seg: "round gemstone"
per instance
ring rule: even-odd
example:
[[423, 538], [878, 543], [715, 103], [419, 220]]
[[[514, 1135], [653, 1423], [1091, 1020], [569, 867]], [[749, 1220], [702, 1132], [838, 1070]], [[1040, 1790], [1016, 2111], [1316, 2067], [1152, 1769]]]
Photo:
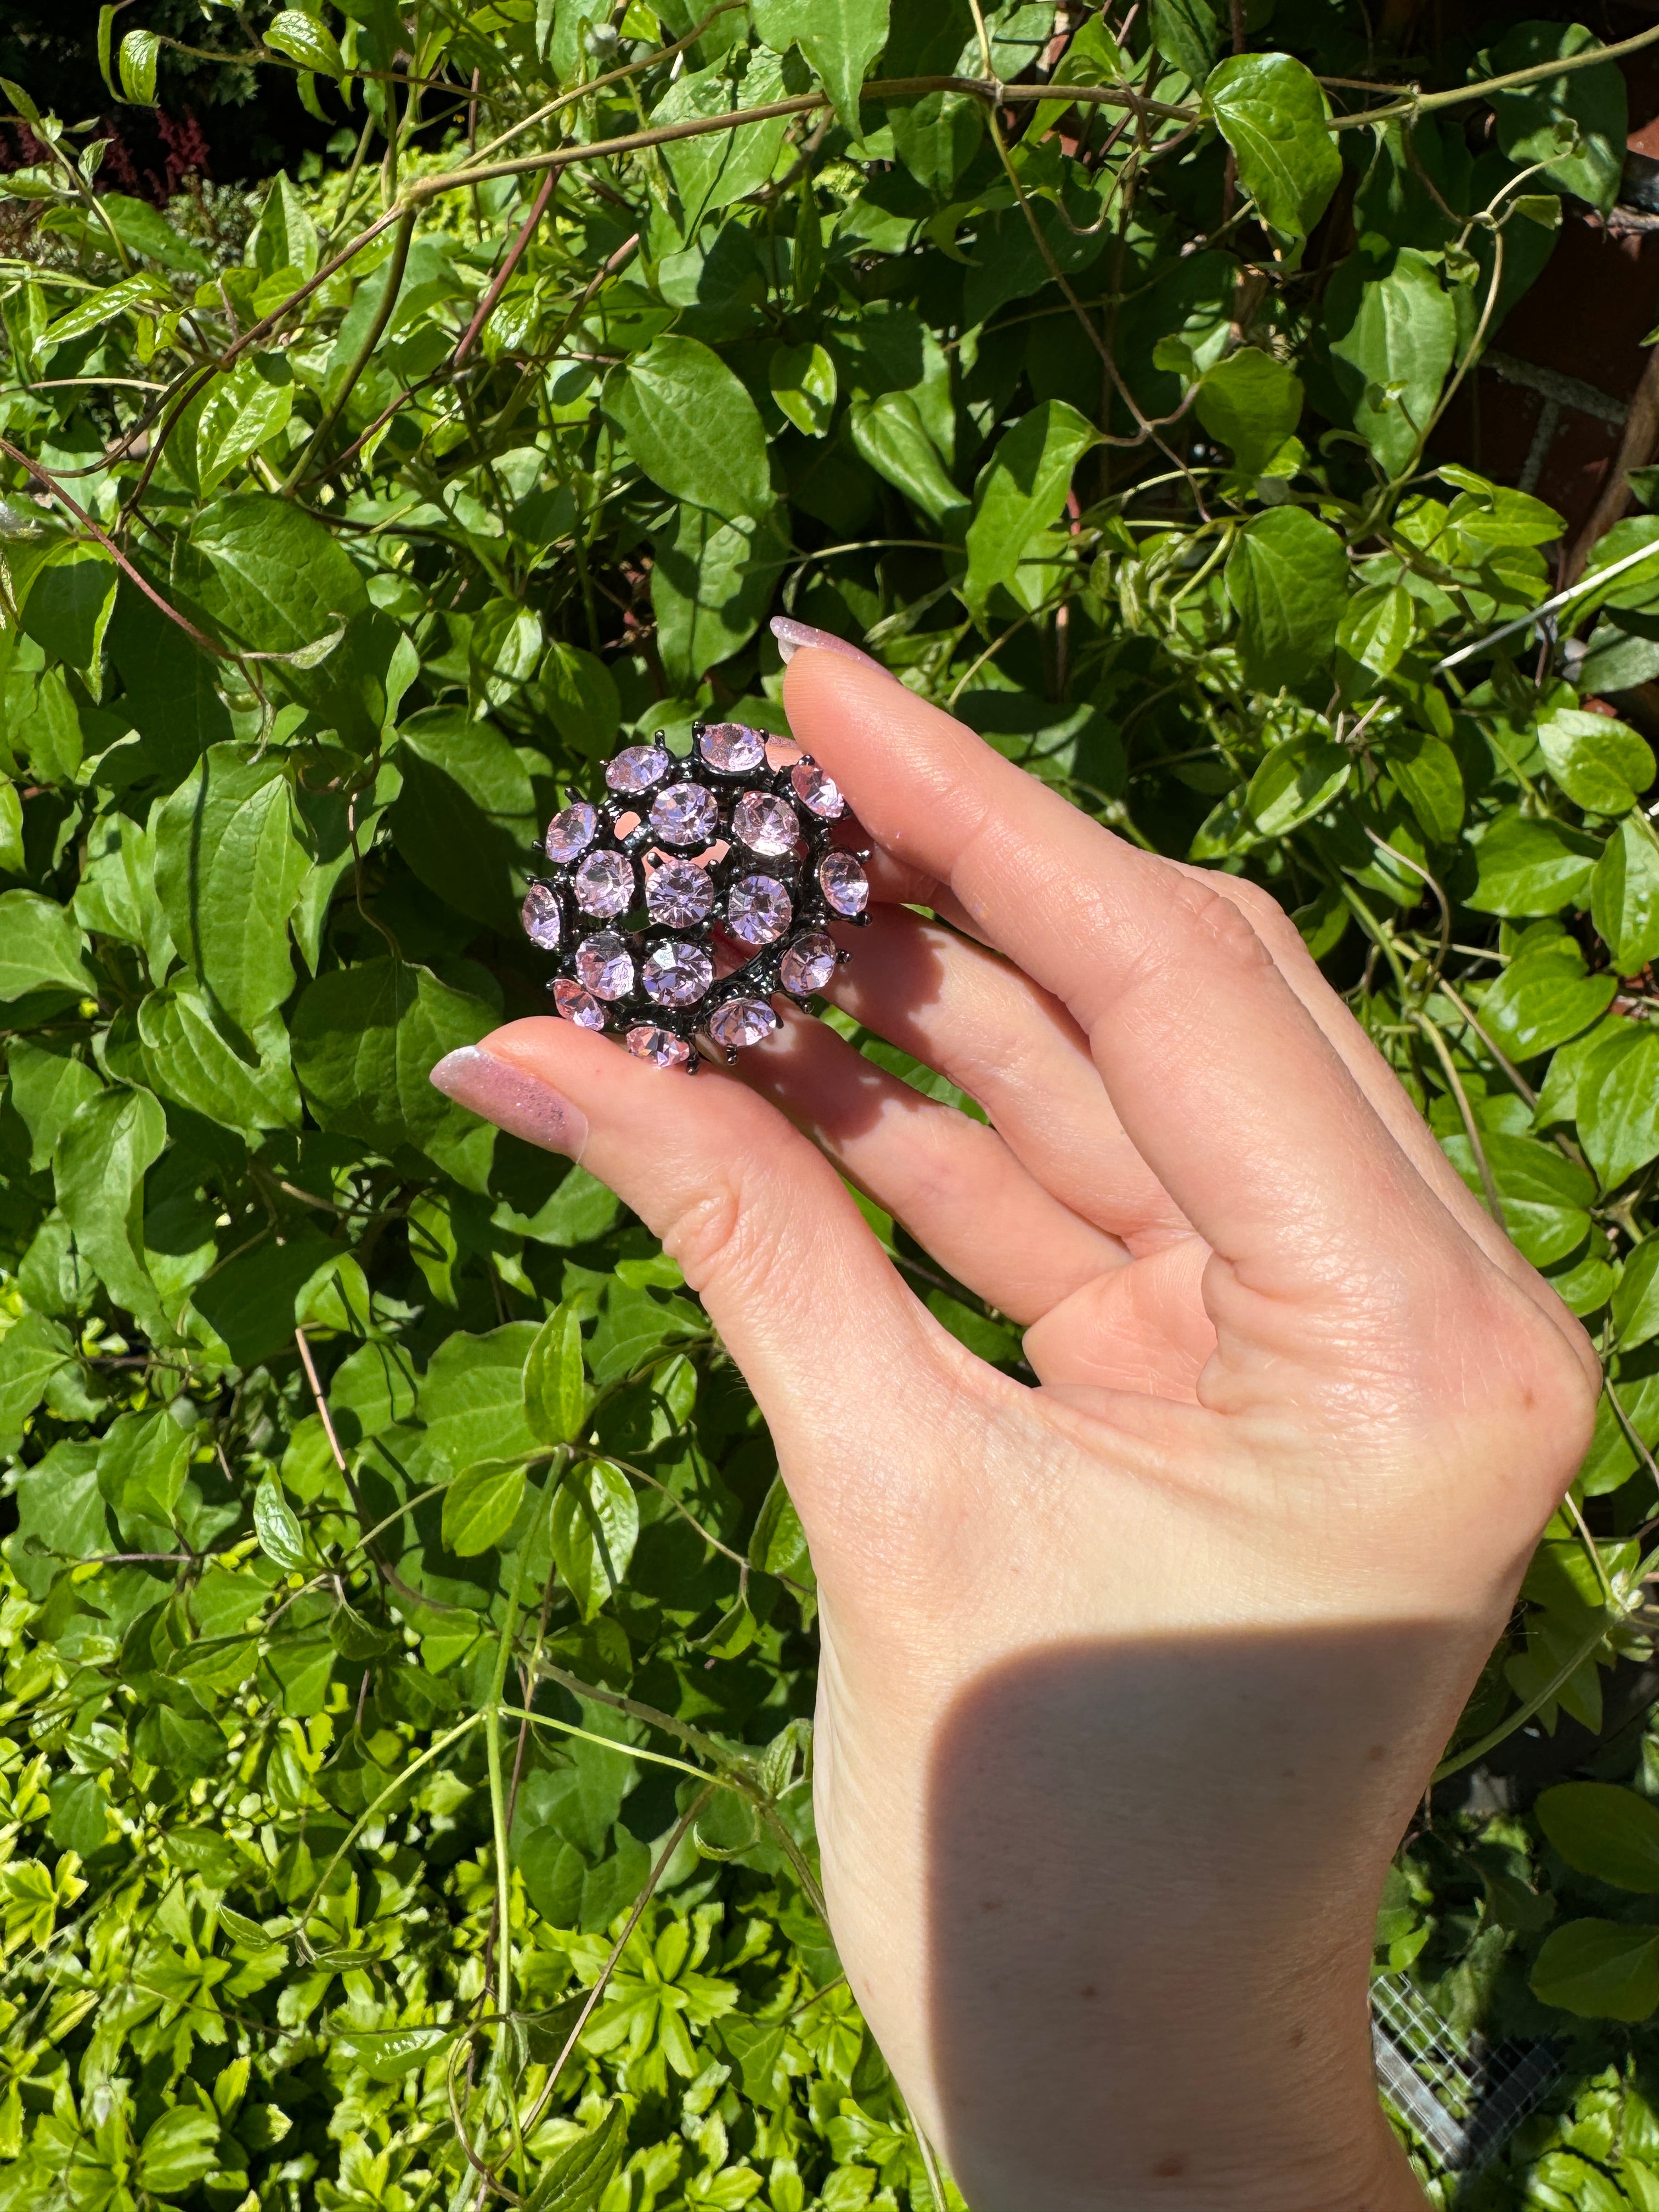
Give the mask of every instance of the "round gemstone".
[[569, 979], [561, 978], [553, 984], [553, 994], [558, 1014], [578, 1026], [596, 1030], [602, 1029], [605, 1022], [604, 1009], [597, 999], [578, 983]]
[[746, 998], [731, 1000], [721, 1006], [709, 1018], [708, 1034], [723, 1048], [733, 1049], [751, 1046], [763, 1041], [779, 1027], [779, 1018], [774, 1009], [763, 1000]]
[[691, 1057], [690, 1048], [685, 1041], [655, 1025], [640, 1024], [628, 1030], [625, 1038], [626, 1048], [629, 1053], [660, 1067], [686, 1065]]
[[700, 734], [699, 744], [703, 757], [716, 769], [728, 773], [750, 770], [764, 761], [765, 742], [764, 733], [738, 723], [720, 723], [706, 726]]
[[614, 792], [635, 793], [645, 791], [661, 781], [672, 765], [672, 758], [665, 750], [654, 745], [638, 745], [624, 749], [612, 758], [605, 769], [607, 786]]
[[544, 884], [532, 883], [521, 905], [521, 922], [526, 933], [532, 943], [543, 950], [552, 951], [557, 948], [561, 933], [561, 917], [558, 900], [551, 887]]
[[781, 979], [785, 989], [799, 998], [823, 990], [834, 973], [837, 955], [834, 941], [823, 932], [806, 932], [795, 940], [784, 954], [781, 964]]
[[718, 826], [718, 805], [714, 794], [698, 785], [687, 783], [675, 785], [658, 793], [653, 803], [649, 817], [651, 830], [663, 842], [673, 846], [688, 846], [709, 841]]
[[854, 855], [841, 850], [831, 850], [821, 862], [817, 874], [825, 901], [835, 912], [844, 916], [854, 916], [864, 913], [869, 901], [869, 884], [864, 869]]
[[815, 763], [805, 759], [793, 769], [790, 781], [798, 800], [815, 815], [824, 820], [838, 819], [845, 811], [845, 800], [835, 781]]
[[691, 927], [706, 919], [714, 904], [714, 887], [705, 869], [689, 860], [670, 860], [655, 870], [647, 879], [646, 898], [653, 921], [678, 927]]
[[698, 945], [672, 939], [656, 945], [647, 956], [642, 964], [642, 981], [647, 994], [659, 1004], [679, 1006], [694, 1005], [707, 992], [714, 978], [713, 963], [707, 952]]
[[544, 848], [549, 860], [564, 864], [576, 859], [592, 842], [597, 830], [597, 810], [586, 801], [578, 801], [568, 805], [553, 817], [546, 833]]
[[634, 962], [625, 941], [615, 932], [605, 931], [585, 939], [578, 948], [574, 963], [580, 982], [599, 1000], [613, 1000], [627, 995], [634, 986]]
[[786, 933], [793, 918], [793, 904], [785, 885], [765, 875], [751, 875], [740, 879], [729, 891], [726, 915], [726, 926], [733, 936], [745, 945], [758, 946], [771, 943]]
[[799, 838], [799, 823], [792, 808], [782, 799], [760, 793], [748, 792], [739, 799], [732, 816], [733, 834], [753, 851], [767, 856], [780, 856], [793, 852]]
[[623, 913], [633, 903], [635, 894], [635, 869], [628, 857], [613, 850], [603, 849], [589, 854], [576, 871], [574, 885], [576, 902], [585, 913], [598, 917], [611, 917]]

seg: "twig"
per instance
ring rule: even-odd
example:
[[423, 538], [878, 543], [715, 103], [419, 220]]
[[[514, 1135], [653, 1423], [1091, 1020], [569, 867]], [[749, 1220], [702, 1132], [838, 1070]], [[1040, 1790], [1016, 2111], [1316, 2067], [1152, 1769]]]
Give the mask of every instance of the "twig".
[[402, 214], [386, 274], [384, 290], [369, 325], [338, 389], [282, 487], [283, 495], [291, 496], [303, 476], [313, 453], [319, 452], [348, 404], [350, 394], [367, 368], [391, 318], [400, 292], [416, 221], [416, 209], [408, 206]]
[[560, 172], [552, 169], [544, 180], [528, 213], [500, 267], [483, 296], [469, 325], [455, 348], [451, 364], [457, 370], [462, 367], [518, 266], [556, 189]]

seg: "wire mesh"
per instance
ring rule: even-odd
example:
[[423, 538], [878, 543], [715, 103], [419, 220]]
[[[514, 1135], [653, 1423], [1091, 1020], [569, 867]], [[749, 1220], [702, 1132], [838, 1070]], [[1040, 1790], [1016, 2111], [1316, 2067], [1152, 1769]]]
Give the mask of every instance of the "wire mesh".
[[1557, 2047], [1547, 2042], [1492, 2044], [1477, 2033], [1464, 2033], [1442, 2019], [1403, 1976], [1386, 1973], [1373, 1980], [1370, 1994], [1374, 2058], [1380, 2086], [1387, 2100], [1448, 2172], [1473, 2172], [1493, 2155], [1563, 2072]]

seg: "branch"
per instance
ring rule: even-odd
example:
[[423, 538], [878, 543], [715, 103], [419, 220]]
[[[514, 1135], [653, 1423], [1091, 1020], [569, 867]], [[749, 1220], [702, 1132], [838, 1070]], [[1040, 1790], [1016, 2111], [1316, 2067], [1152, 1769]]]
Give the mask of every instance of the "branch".
[[1389, 105], [1331, 119], [1328, 127], [1334, 131], [1368, 125], [1401, 115], [1429, 112], [1488, 96], [1494, 92], [1518, 88], [1583, 68], [1615, 61], [1659, 41], [1659, 26], [1616, 44], [1589, 47], [1580, 52], [1462, 87], [1426, 94], [1409, 87], [1401, 99]]
[[209, 639], [166, 600], [100, 526], [55, 480], [49, 471], [0, 436], [0, 450], [42, 484], [50, 495], [68, 509], [90, 536], [109, 554], [119, 570], [167, 618], [184, 631], [201, 649], [216, 659], [236, 659], [240, 657]]
[[319, 452], [348, 404], [351, 393], [367, 368], [387, 326], [400, 292], [416, 221], [416, 209], [410, 205], [402, 212], [380, 301], [337, 390], [281, 489], [284, 496], [291, 496], [313, 453]]
[[553, 169], [545, 177], [529, 212], [513, 242], [501, 266], [484, 293], [469, 325], [455, 348], [451, 366], [457, 370], [462, 367], [516, 270], [548, 205], [558, 182], [559, 171]]

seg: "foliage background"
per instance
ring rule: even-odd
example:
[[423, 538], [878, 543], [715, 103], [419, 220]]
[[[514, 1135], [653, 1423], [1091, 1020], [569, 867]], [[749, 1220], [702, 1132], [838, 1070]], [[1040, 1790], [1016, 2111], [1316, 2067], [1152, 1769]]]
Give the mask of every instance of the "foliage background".
[[[171, 83], [298, 106], [313, 155], [260, 188], [143, 198], [43, 80], [6, 82], [27, 162], [2, 179], [0, 992], [0, 1443], [9, 1460], [0, 1676], [0, 2205], [416, 2211], [506, 2199], [553, 2212], [952, 2203], [855, 2011], [817, 1911], [810, 1811], [812, 1571], [753, 1405], [673, 1267], [597, 1183], [452, 1109], [424, 1080], [439, 1054], [544, 1000], [514, 911], [538, 825], [620, 739], [718, 709], [781, 729], [772, 610], [847, 633], [1127, 836], [1271, 884], [1479, 1191], [1598, 1336], [1610, 1379], [1596, 1439], [1384, 1899], [1378, 1955], [1462, 2026], [1563, 2042], [1568, 2071], [1492, 2170], [1435, 2194], [1487, 2207], [1659, 2205], [1659, 1746], [1642, 1725], [1658, 1431], [1659, 866], [1643, 700], [1659, 647], [1657, 518], [1620, 522], [1553, 629], [1503, 634], [1574, 569], [1559, 515], [1445, 458], [1434, 422], [1551, 252], [1563, 207], [1613, 204], [1626, 138], [1623, 81], [1584, 28], [1512, 14], [1413, 53], [1345, 0], [1116, 11], [874, 0], [734, 0], [705, 21], [638, 0], [357, 0], [276, 12], [165, 1], [87, 34], [122, 142]], [[874, 1216], [918, 1293], [981, 1355], [1019, 1372], [1018, 1334]], [[1495, 1783], [1522, 1731], [1554, 1773], [1534, 1807]], [[877, 1039], [872, 1056], [977, 1110]]]

